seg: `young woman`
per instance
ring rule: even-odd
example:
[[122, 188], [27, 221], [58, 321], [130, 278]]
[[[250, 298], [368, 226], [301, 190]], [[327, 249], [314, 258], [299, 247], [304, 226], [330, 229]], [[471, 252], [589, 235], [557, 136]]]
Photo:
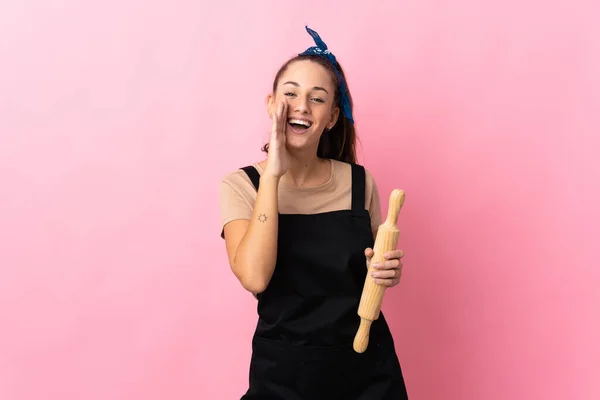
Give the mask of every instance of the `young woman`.
[[[231, 269], [244, 288], [255, 295], [258, 301], [258, 322], [252, 342], [253, 353], [250, 365], [249, 389], [242, 399], [329, 400], [399, 400], [408, 398], [393, 339], [383, 314], [372, 325], [368, 350], [360, 354], [353, 350], [353, 341], [360, 322], [357, 311], [377, 230], [381, 222], [379, 193], [372, 176], [364, 167], [356, 163], [352, 102], [342, 68], [315, 31], [305, 28], [317, 44], [284, 64], [276, 76], [272, 91], [267, 100], [267, 110], [273, 121], [270, 141], [264, 148], [266, 159], [228, 174], [221, 182], [221, 207], [224, 237]], [[378, 283], [392, 288], [400, 281], [402, 250], [396, 250], [389, 253], [374, 275]]]

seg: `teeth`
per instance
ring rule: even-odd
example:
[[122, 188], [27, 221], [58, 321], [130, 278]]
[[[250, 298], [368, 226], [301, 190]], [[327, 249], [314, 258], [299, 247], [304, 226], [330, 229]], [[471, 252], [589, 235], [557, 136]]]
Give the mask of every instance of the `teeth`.
[[307, 127], [310, 127], [311, 125], [311, 123], [307, 121], [295, 119], [290, 119], [288, 122], [290, 123], [303, 125]]

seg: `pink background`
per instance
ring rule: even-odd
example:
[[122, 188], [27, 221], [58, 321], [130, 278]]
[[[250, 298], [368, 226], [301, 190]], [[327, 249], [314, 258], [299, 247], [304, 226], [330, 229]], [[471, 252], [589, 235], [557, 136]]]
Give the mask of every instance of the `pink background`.
[[102, 2], [11, 0], [0, 3], [0, 400], [73, 400], [236, 399], [245, 391], [251, 338], [256, 316], [254, 299], [242, 289], [231, 273], [219, 234], [218, 185], [223, 174], [263, 157], [259, 150], [270, 125], [263, 102], [277, 68], [286, 58], [312, 45], [304, 24], [319, 31], [346, 67], [355, 100], [361, 159], [378, 180], [386, 211], [390, 189], [402, 187], [408, 195], [400, 219], [400, 245], [406, 252], [403, 284], [387, 293], [384, 306], [394, 332], [411, 399], [498, 400], [502, 399], [593, 400], [600, 398], [600, 272], [595, 257], [599, 236], [600, 30], [598, 1], [371, 1], [356, 5], [317, 1], [291, 2], [115, 0]]

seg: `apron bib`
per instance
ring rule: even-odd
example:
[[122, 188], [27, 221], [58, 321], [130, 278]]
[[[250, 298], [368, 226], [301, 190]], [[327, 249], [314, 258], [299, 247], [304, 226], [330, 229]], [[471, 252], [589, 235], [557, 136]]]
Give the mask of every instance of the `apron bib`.
[[[361, 354], [354, 352], [352, 345], [360, 320], [357, 311], [367, 271], [364, 250], [374, 245], [370, 216], [365, 207], [365, 169], [353, 163], [352, 168], [352, 209], [312, 214], [279, 214], [278, 251], [275, 270], [266, 290], [258, 295], [258, 323], [253, 337], [248, 390], [241, 400], [275, 399], [288, 400], [399, 400], [408, 399], [401, 370], [395, 351], [394, 342], [382, 312], [372, 324], [368, 350]], [[244, 167], [245, 171], [258, 191], [260, 176], [254, 167]]]

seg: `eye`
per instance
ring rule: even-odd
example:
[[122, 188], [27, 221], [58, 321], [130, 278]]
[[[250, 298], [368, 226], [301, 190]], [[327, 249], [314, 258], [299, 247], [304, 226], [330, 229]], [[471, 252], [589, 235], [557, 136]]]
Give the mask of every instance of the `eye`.
[[284, 95], [287, 96], [294, 96], [295, 94], [291, 92], [285, 92]]
[[313, 100], [320, 103], [324, 103], [324, 100], [323, 100], [319, 98], [313, 98]]

